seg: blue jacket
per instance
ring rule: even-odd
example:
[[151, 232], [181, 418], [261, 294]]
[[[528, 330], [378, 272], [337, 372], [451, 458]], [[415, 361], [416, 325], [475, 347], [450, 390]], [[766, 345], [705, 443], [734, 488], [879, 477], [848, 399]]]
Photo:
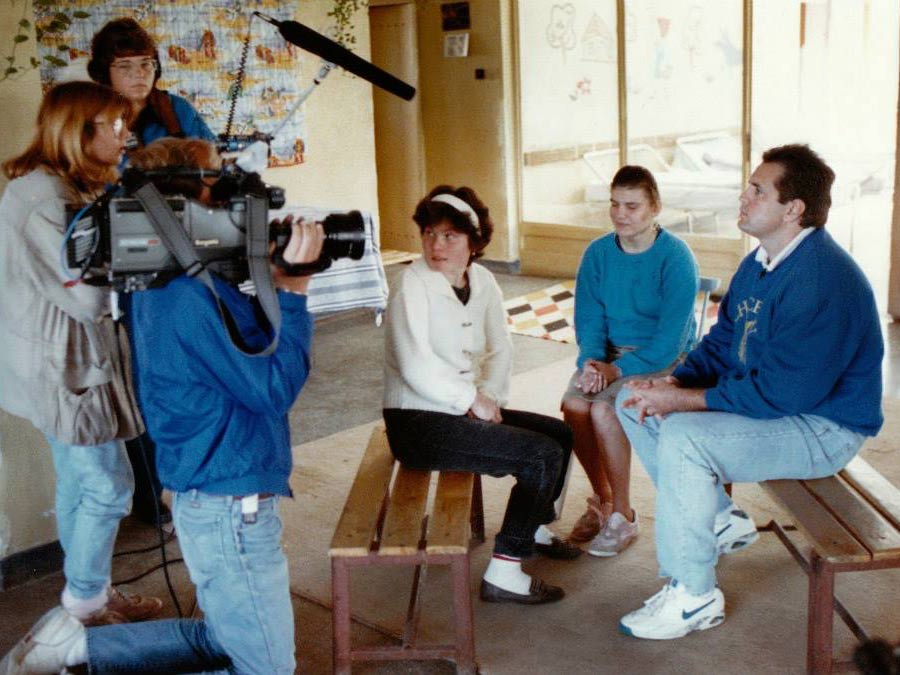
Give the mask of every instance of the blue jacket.
[[[172, 104], [176, 116], [185, 138], [197, 138], [214, 141], [216, 137], [194, 107], [184, 98], [174, 94], [167, 93]], [[153, 141], [170, 135], [160, 121], [154, 119], [144, 127], [141, 133], [141, 142], [145, 145]]]
[[663, 230], [649, 249], [637, 254], [626, 253], [617, 244], [615, 234], [610, 234], [593, 241], [586, 250], [579, 267], [575, 290], [575, 326], [579, 352], [577, 363], [579, 370], [587, 359], [606, 360], [608, 342], [617, 346], [632, 346], [637, 348], [614, 361], [624, 376], [654, 372], [666, 368], [693, 343], [695, 330], [693, 313], [698, 287], [697, 265], [690, 250], [683, 241]]
[[[181, 275], [162, 288], [134, 293], [132, 303], [137, 389], [148, 429], [157, 446], [157, 465], [163, 486], [179, 493], [194, 488], [211, 494], [240, 495], [266, 492], [287, 495], [292, 459], [287, 415], [309, 373], [312, 324], [304, 296], [278, 292], [283, 324], [278, 349], [268, 357], [248, 357], [233, 345], [208, 289], [200, 281]], [[261, 348], [269, 342], [270, 334], [258, 327], [258, 302], [216, 277], [217, 292], [231, 312], [244, 339], [251, 348]]]
[[855, 262], [822, 228], [810, 235], [771, 272], [765, 272], [752, 253], [743, 260], [720, 307], [717, 324], [673, 374], [687, 387], [706, 387], [706, 406], [711, 410], [730, 412], [762, 419], [804, 414], [820, 415], [856, 432], [874, 437], [884, 421], [881, 413], [883, 340], [872, 288]]

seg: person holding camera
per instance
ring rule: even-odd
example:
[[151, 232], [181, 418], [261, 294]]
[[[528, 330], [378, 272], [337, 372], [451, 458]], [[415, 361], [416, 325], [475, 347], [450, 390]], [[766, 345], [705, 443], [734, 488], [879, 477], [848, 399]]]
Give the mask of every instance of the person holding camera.
[[98, 287], [70, 282], [60, 262], [60, 252], [66, 227], [65, 203], [91, 201], [116, 179], [131, 107], [125, 99], [111, 89], [89, 82], [69, 82], [50, 89], [41, 103], [34, 138], [22, 154], [5, 162], [1, 168], [10, 180], [0, 201], [0, 365], [0, 408], [31, 421], [48, 439], [56, 473], [56, 515], [59, 540], [65, 555], [62, 605], [70, 620], [92, 625], [145, 619], [159, 612], [163, 604], [156, 598], [127, 597], [110, 586], [111, 559], [120, 519], [129, 513], [134, 478], [122, 443], [144, 430], [131, 393], [127, 345], [109, 314], [108, 292]]
[[555, 519], [554, 500], [559, 496], [573, 443], [571, 429], [560, 420], [533, 413], [503, 408], [510, 384], [512, 349], [501, 292], [491, 272], [474, 262], [490, 242], [493, 227], [488, 210], [470, 187], [437, 186], [417, 206], [413, 218], [422, 233], [423, 256], [406, 269], [388, 303], [383, 414], [391, 450], [401, 463], [412, 468], [463, 471], [495, 476], [512, 475], [518, 480], [512, 490], [501, 529], [495, 539], [494, 551], [479, 592], [483, 601], [537, 604], [559, 601], [564, 595], [563, 589], [532, 578], [521, 569], [521, 561], [537, 551], [554, 558], [569, 559], [581, 554], [580, 549], [555, 537], [545, 525]]
[[[158, 462], [162, 483], [174, 493], [173, 514], [183, 556], [196, 589], [203, 620], [164, 620], [86, 630], [55, 609], [44, 616], [6, 658], [9, 672], [54, 673], [65, 667], [86, 663], [92, 672], [195, 672], [220, 669], [235, 673], [286, 674], [295, 672], [294, 627], [287, 563], [280, 541], [282, 528], [277, 501], [292, 494], [288, 482], [292, 461], [287, 414], [309, 373], [312, 321], [305, 298], [310, 276], [288, 276], [273, 266], [282, 322], [278, 346], [269, 356], [251, 356], [236, 347], [210, 290], [198, 279], [183, 273], [162, 287], [135, 293], [132, 304], [139, 395], [148, 427], [158, 446]], [[259, 323], [260, 303], [214, 274], [215, 289], [247, 348], [260, 352], [272, 339], [271, 325]], [[285, 219], [293, 233], [281, 256], [287, 264], [306, 264], [319, 260], [325, 236], [321, 224]], [[187, 156], [202, 158], [198, 142], [165, 140], [145, 149], [148, 154], [167, 156], [170, 164]], [[137, 166], [159, 166], [160, 156], [142, 158], [139, 152], [134, 161]]]
[[[93, 37], [91, 45], [91, 59], [87, 67], [90, 77], [97, 82], [111, 87], [128, 99], [133, 109], [129, 126], [134, 141], [128, 145], [144, 146], [162, 137], [193, 138], [215, 140], [215, 136], [195, 109], [186, 99], [156, 87], [161, 74], [158, 47], [152, 36], [132, 18], [122, 18], [107, 22]], [[125, 444], [135, 477], [135, 485], [132, 516], [147, 524], [166, 523], [171, 521], [170, 509], [160, 499], [162, 489], [155, 466], [155, 444], [147, 433]], [[128, 297], [122, 302], [127, 314]]]

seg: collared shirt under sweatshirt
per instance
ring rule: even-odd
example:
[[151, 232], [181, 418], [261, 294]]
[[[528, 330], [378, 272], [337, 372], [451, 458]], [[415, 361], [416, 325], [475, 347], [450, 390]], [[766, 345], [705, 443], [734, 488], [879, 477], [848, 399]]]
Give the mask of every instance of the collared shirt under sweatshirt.
[[884, 423], [881, 411], [883, 340], [872, 288], [857, 264], [822, 228], [807, 236], [774, 270], [767, 271], [751, 252], [740, 265], [721, 304], [716, 325], [673, 374], [684, 386], [707, 388], [706, 403], [709, 410], [729, 412], [761, 419], [807, 414], [822, 416], [858, 433], [873, 437]]

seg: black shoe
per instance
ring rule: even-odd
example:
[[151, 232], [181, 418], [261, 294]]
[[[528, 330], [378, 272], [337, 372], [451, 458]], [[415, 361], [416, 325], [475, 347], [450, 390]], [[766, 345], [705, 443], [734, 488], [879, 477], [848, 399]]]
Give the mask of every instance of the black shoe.
[[582, 549], [576, 545], [562, 540], [559, 537], [553, 536], [550, 544], [535, 543], [534, 548], [536, 552], [552, 559], [565, 560], [571, 560], [578, 557], [582, 554]]
[[[132, 517], [145, 524], [153, 526], [157, 526], [157, 512], [152, 503], [142, 503], [134, 503], [131, 513]], [[168, 506], [162, 500], [158, 501], [159, 523], [161, 525], [167, 524], [172, 522], [172, 514]]]
[[480, 599], [486, 602], [506, 602], [530, 605], [542, 604], [559, 601], [566, 595], [561, 587], [545, 584], [542, 580], [532, 579], [529, 594], [520, 594], [505, 590], [482, 579], [480, 591]]

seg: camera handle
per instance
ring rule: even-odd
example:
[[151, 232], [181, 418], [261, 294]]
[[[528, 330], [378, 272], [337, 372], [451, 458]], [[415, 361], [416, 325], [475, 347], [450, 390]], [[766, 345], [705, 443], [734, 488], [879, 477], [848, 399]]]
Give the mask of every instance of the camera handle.
[[152, 182], [138, 172], [126, 172], [122, 179], [126, 188], [140, 203], [154, 228], [166, 247], [189, 276], [196, 276], [212, 293], [221, 317], [235, 347], [247, 356], [267, 356], [273, 353], [278, 346], [281, 324], [281, 314], [269, 266], [268, 251], [268, 229], [266, 221], [266, 205], [263, 199], [249, 196], [248, 224], [246, 237], [248, 262], [260, 305], [272, 328], [273, 338], [263, 351], [255, 352], [249, 349], [242, 337], [231, 313], [220, 299], [210, 272], [198, 258], [193, 245], [183, 227], [163, 196]]

